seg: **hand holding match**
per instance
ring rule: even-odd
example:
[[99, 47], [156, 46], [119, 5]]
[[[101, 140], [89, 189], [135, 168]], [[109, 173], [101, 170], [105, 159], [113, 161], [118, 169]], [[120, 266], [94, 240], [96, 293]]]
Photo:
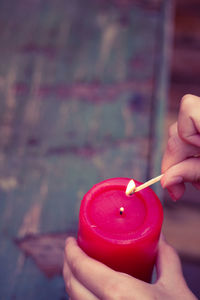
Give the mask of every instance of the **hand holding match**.
[[139, 186], [136, 187], [134, 180], [130, 180], [130, 181], [127, 186], [126, 191], [127, 192], [125, 192], [127, 196], [139, 191], [157, 182], [161, 180], [161, 178], [165, 175], [163, 174], [160, 175], [144, 183]]

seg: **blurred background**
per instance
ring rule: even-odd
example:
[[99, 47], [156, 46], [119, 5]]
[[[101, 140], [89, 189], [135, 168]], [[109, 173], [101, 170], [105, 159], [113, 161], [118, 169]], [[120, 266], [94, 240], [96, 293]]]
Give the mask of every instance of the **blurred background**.
[[[0, 214], [0, 235], [1, 239], [0, 252], [0, 299], [67, 299], [61, 273], [64, 243], [67, 236], [76, 234], [80, 201], [89, 188], [98, 182], [111, 177], [128, 177], [143, 181], [160, 174], [160, 164], [167, 136], [167, 127], [176, 120], [180, 99], [186, 93], [200, 94], [200, 2], [196, 0], [72, 0], [21, 0], [17, 1], [1, 0], [0, 5]], [[174, 204], [157, 183], [154, 188], [164, 205], [165, 218], [163, 228], [166, 238], [179, 251], [185, 277], [190, 288], [196, 295], [200, 296], [199, 280], [200, 276], [200, 210], [199, 193], [189, 186], [182, 200]]]

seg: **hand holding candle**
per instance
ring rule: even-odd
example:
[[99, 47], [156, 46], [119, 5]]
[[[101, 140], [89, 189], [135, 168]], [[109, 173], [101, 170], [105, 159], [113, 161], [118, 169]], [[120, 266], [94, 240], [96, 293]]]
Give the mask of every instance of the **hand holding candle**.
[[[153, 192], [148, 187], [132, 196], [125, 196], [125, 190], [129, 179], [119, 179], [112, 179], [97, 185], [88, 192], [83, 199], [82, 212], [79, 231], [79, 245], [84, 249], [84, 253], [77, 244], [76, 240], [72, 238], [68, 239], [66, 244], [64, 266], [63, 273], [67, 292], [71, 300], [98, 300], [102, 299], [109, 300], [123, 299], [137, 300], [146, 299], [197, 300], [188, 288], [184, 280], [181, 270], [181, 265], [178, 257], [175, 251], [161, 238], [158, 246], [158, 238], [162, 221], [162, 211], [160, 207], [159, 201]], [[149, 282], [157, 250], [158, 250], [156, 269], [157, 267], [157, 279], [155, 283], [151, 285], [142, 280], [145, 280]], [[132, 216], [126, 219], [127, 213], [132, 206], [133, 202], [139, 215], [135, 214], [134, 222], [131, 224]], [[149, 215], [149, 210], [153, 203], [159, 211]], [[147, 202], [142, 198], [148, 195]], [[108, 207], [102, 205], [105, 201]], [[109, 196], [110, 200], [104, 201]], [[107, 266], [100, 262], [101, 261], [105, 262]], [[125, 272], [133, 276], [126, 275]], [[87, 253], [94, 258], [89, 257]], [[105, 213], [109, 213], [107, 217]], [[153, 226], [148, 227], [148, 224]]]
[[[149, 187], [131, 196], [127, 196], [125, 193], [127, 185], [130, 180], [127, 178], [113, 178], [99, 183], [87, 192], [81, 203], [79, 218], [78, 244], [88, 255], [104, 263], [115, 270], [129, 274], [145, 281], [150, 282], [153, 268], [155, 262], [157, 251], [157, 244], [159, 239], [163, 218], [162, 205], [156, 195]], [[141, 185], [136, 180], [136, 186]]]
[[188, 288], [182, 274], [180, 260], [173, 248], [166, 243], [162, 238], [160, 241], [158, 251], [158, 255], [156, 267], [157, 269], [157, 279], [154, 284], [150, 284], [123, 273], [114, 271], [105, 265], [91, 258], [84, 253], [77, 244], [76, 240], [70, 237], [67, 241], [65, 249], [65, 256], [63, 273], [67, 292], [71, 300], [98, 300], [102, 299], [107, 300], [125, 299], [130, 300], [151, 300], [155, 299], [166, 300], [198, 300], [191, 292]]

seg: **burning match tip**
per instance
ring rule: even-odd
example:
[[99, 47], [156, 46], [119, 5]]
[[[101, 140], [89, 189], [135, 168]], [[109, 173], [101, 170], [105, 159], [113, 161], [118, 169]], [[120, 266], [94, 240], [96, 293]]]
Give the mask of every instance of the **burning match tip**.
[[130, 180], [130, 181], [127, 186], [126, 191], [127, 192], [125, 192], [127, 196], [128, 196], [134, 193], [134, 192], [136, 188], [136, 186], [134, 180]]

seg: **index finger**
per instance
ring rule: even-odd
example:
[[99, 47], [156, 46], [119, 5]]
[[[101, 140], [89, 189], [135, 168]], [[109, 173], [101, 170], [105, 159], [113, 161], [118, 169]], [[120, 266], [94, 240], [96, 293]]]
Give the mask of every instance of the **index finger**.
[[170, 127], [169, 132], [169, 137], [167, 146], [163, 157], [162, 164], [162, 171], [163, 173], [172, 166], [177, 164], [186, 159], [199, 153], [199, 148], [186, 142], [180, 138], [178, 133], [177, 122]]

